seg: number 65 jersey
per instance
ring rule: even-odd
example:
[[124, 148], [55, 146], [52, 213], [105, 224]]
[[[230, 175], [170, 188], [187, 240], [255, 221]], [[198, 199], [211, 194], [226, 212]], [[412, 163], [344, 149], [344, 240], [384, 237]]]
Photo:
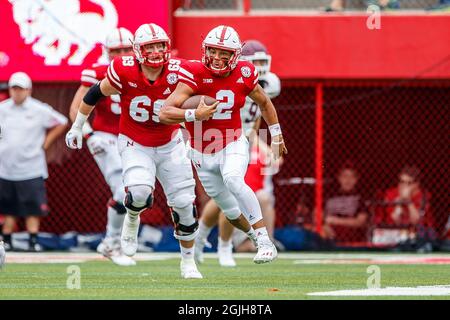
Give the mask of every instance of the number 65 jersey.
[[187, 61], [180, 66], [182, 66], [179, 81], [184, 83], [192, 88], [195, 95], [203, 95], [212, 97], [221, 102], [217, 107], [217, 110], [209, 120], [200, 122], [185, 122], [186, 128], [189, 132], [191, 139], [191, 146], [198, 151], [205, 153], [215, 153], [223, 149], [230, 143], [237, 140], [242, 135], [242, 127], [241, 123], [240, 110], [244, 105], [248, 94], [254, 89], [258, 82], [258, 74], [253, 64], [247, 61], [239, 61], [236, 66], [227, 77], [216, 76], [199, 61]]
[[159, 112], [164, 103], [165, 99], [174, 91], [179, 80], [178, 70], [181, 63], [181, 59], [170, 59], [168, 64], [163, 69], [157, 80], [152, 83], [147, 79], [143, 73], [140, 65], [134, 56], [121, 56], [114, 59], [110, 64], [107, 71], [107, 77], [112, 86], [120, 92], [122, 109], [119, 126], [119, 132], [124, 135], [142, 145], [148, 147], [156, 147], [161, 146], [169, 142], [172, 138], [172, 134], [180, 127], [178, 124], [174, 125], [161, 124], [159, 118]]

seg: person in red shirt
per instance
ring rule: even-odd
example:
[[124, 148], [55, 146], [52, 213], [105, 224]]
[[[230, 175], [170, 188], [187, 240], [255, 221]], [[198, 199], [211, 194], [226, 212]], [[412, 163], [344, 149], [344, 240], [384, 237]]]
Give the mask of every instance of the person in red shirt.
[[[263, 117], [267, 123], [272, 137], [272, 148], [275, 158], [280, 158], [286, 151], [276, 111], [270, 99], [258, 82], [258, 72], [253, 64], [247, 61], [239, 60], [242, 49], [241, 42], [237, 33], [232, 27], [222, 25], [210, 30], [202, 44], [202, 61], [188, 61], [184, 67], [186, 71], [176, 89], [166, 101], [160, 113], [161, 122], [169, 124], [184, 122], [191, 138], [191, 147], [189, 154], [198, 174], [200, 180], [206, 192], [217, 204], [231, 223], [245, 232], [256, 244], [258, 251], [253, 260], [256, 263], [272, 262], [277, 257], [277, 251], [268, 234], [256, 195], [244, 181], [249, 159], [249, 143], [242, 130], [240, 112], [248, 95], [259, 105]], [[180, 109], [183, 102], [193, 95], [202, 95], [212, 97], [221, 102], [217, 105], [206, 106], [203, 98], [195, 111]], [[211, 119], [202, 119], [199, 114], [202, 108], [209, 108], [213, 113]], [[241, 229], [242, 219], [246, 219], [251, 226]]]
[[[180, 241], [181, 259], [180, 269], [182, 278], [202, 278], [194, 259], [194, 240], [198, 233], [198, 225], [196, 209], [194, 205], [195, 195], [195, 182], [190, 161], [186, 156], [186, 150], [179, 124], [161, 124], [159, 113], [165, 99], [174, 91], [181, 76], [181, 59], [170, 59], [170, 40], [164, 30], [158, 25], [152, 23], [141, 25], [135, 32], [133, 44], [134, 55], [116, 57], [109, 66], [105, 78], [98, 84], [91, 87], [81, 103], [75, 122], [66, 136], [66, 143], [71, 149], [81, 148], [81, 129], [98, 101], [101, 97], [120, 93], [122, 111], [120, 116], [118, 146], [122, 162], [122, 174], [126, 192], [124, 203], [127, 211], [123, 224], [121, 236], [122, 251], [130, 257], [136, 253], [138, 245], [137, 239], [140, 221], [140, 213], [152, 206], [156, 177], [160, 181], [165, 193], [175, 227], [174, 237]], [[207, 118], [211, 115], [207, 109], [204, 115], [201, 109], [198, 116]]]
[[420, 170], [415, 166], [405, 166], [401, 171], [398, 177], [398, 186], [388, 189], [385, 193], [384, 200], [387, 205], [385, 210], [383, 222], [388, 225], [408, 226], [406, 225], [415, 226], [421, 224], [430, 227], [433, 225], [431, 209], [430, 205], [431, 195], [430, 193], [422, 188], [420, 184]]
[[[136, 264], [134, 260], [126, 256], [122, 252], [120, 244], [120, 232], [126, 210], [122, 203], [125, 193], [121, 175], [121, 161], [117, 146], [117, 138], [119, 131], [119, 120], [121, 111], [120, 104], [120, 95], [113, 95], [102, 99], [97, 103], [92, 126], [87, 121], [83, 127], [83, 133], [89, 150], [93, 156], [105, 180], [110, 188], [112, 195], [107, 205], [107, 224], [105, 237], [99, 245], [96, 250], [118, 265], [128, 266]], [[70, 109], [70, 117], [72, 122], [75, 120], [80, 103], [90, 87], [103, 79], [106, 75], [108, 64], [95, 64], [81, 72], [81, 84], [74, 97]], [[116, 57], [132, 53], [131, 41], [133, 37], [132, 33], [125, 28], [117, 28], [108, 35], [105, 42], [105, 50], [110, 61]]]

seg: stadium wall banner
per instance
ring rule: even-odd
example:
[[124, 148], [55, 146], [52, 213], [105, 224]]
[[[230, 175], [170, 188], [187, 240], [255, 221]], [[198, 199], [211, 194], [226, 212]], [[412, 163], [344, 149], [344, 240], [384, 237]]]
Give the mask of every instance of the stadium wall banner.
[[136, 0], [132, 1], [122, 0], [2, 0], [0, 4], [0, 30], [7, 31], [2, 33], [2, 44], [0, 48], [0, 81], [6, 81], [12, 73], [18, 71], [23, 71], [29, 74], [34, 81], [75, 81], [79, 80], [81, 70], [95, 63], [107, 63], [107, 58], [102, 48], [102, 43], [110, 31], [117, 27], [125, 27], [133, 33], [143, 23], [155, 23], [167, 30], [169, 23], [169, 9], [167, 0]]
[[180, 57], [191, 59], [199, 59], [201, 55], [201, 41], [212, 28], [222, 23], [232, 26], [239, 33], [241, 40], [256, 39], [264, 43], [272, 56], [272, 71], [284, 79], [399, 79], [410, 78], [433, 79], [450, 79], [450, 36], [450, 14], [442, 13], [393, 14], [387, 13], [381, 15], [378, 29], [371, 26], [367, 13], [325, 14], [303, 15], [292, 13], [284, 15], [240, 15], [221, 17], [216, 14], [202, 15], [190, 15], [181, 11], [176, 13], [173, 22], [174, 45], [178, 50]]

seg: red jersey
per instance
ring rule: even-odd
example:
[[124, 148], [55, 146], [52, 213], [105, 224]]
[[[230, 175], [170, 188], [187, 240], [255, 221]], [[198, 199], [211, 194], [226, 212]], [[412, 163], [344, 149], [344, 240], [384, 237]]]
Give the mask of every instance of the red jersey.
[[[121, 110], [120, 105], [120, 95], [113, 95], [99, 100], [94, 110], [94, 116], [92, 126], [95, 131], [101, 131], [110, 133], [116, 135], [119, 133], [119, 122]], [[108, 65], [97, 65], [92, 66], [91, 68], [84, 69], [81, 74], [81, 84], [84, 86], [89, 87], [105, 78]]]
[[216, 76], [199, 61], [186, 61], [186, 64], [182, 64], [180, 70], [180, 77], [179, 81], [184, 83], [192, 88], [195, 95], [201, 95], [210, 96], [221, 102], [217, 107], [217, 109], [212, 118], [206, 121], [198, 122], [185, 122], [186, 128], [189, 132], [191, 137], [191, 146], [197, 150], [204, 153], [214, 153], [220, 151], [231, 142], [236, 141], [241, 135], [242, 129], [241, 125], [240, 110], [244, 105], [247, 95], [254, 89], [258, 82], [258, 73], [253, 64], [247, 61], [239, 61], [235, 69], [226, 77], [222, 77]]
[[264, 188], [264, 183], [267, 165], [268, 161], [269, 161], [267, 153], [263, 150], [255, 143], [252, 146], [250, 154], [250, 163], [247, 169], [245, 177], [245, 181], [248, 186], [255, 192], [256, 192]]
[[[421, 214], [421, 218], [419, 224], [429, 226], [433, 226], [434, 222], [432, 216], [430, 203], [431, 195], [428, 191], [421, 190], [415, 194], [411, 196], [411, 201]], [[397, 186], [386, 191], [384, 199], [388, 204], [384, 213], [384, 223], [392, 225], [395, 225], [392, 215], [395, 208], [395, 203], [399, 197], [399, 190]], [[400, 223], [406, 225], [411, 223], [409, 217], [409, 210], [406, 203], [401, 205], [402, 211]]]
[[169, 142], [172, 138], [172, 133], [180, 127], [179, 125], [171, 125], [161, 124], [159, 118], [159, 112], [164, 103], [165, 99], [174, 91], [178, 82], [178, 75], [177, 71], [181, 63], [181, 59], [170, 59], [169, 63], [163, 68], [162, 72], [156, 81], [152, 83], [144, 76], [140, 65], [134, 56], [121, 56], [114, 59], [111, 63], [107, 71], [107, 77], [112, 86], [120, 92], [122, 112], [120, 119], [120, 133], [125, 135], [140, 144], [149, 147], [155, 147], [163, 145]]

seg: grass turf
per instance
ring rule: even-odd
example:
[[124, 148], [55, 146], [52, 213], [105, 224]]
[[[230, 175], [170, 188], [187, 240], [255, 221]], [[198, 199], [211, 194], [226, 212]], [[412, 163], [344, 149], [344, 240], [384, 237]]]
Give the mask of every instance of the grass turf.
[[[310, 297], [306, 293], [313, 292], [352, 289], [364, 289], [369, 275], [366, 271], [368, 266], [364, 264], [295, 264], [293, 259], [279, 259], [274, 263], [256, 266], [249, 258], [237, 258], [237, 268], [224, 268], [219, 266], [216, 259], [208, 259], [199, 268], [205, 279], [180, 279], [179, 259], [171, 259], [156, 261], [139, 261], [135, 267], [119, 267], [107, 261], [95, 261], [74, 264], [80, 267], [81, 277], [81, 289], [67, 289], [66, 285], [69, 275], [67, 269], [71, 264], [25, 264], [9, 263], [0, 273], [0, 300], [12, 299], [127, 299], [191, 300], [212, 299], [228, 300], [251, 299], [281, 299], [285, 300], [296, 299], [405, 299], [405, 297]], [[400, 286], [448, 285], [450, 281], [449, 265], [381, 265], [381, 287]], [[450, 299], [449, 295], [444, 297], [410, 297], [414, 299]]]

